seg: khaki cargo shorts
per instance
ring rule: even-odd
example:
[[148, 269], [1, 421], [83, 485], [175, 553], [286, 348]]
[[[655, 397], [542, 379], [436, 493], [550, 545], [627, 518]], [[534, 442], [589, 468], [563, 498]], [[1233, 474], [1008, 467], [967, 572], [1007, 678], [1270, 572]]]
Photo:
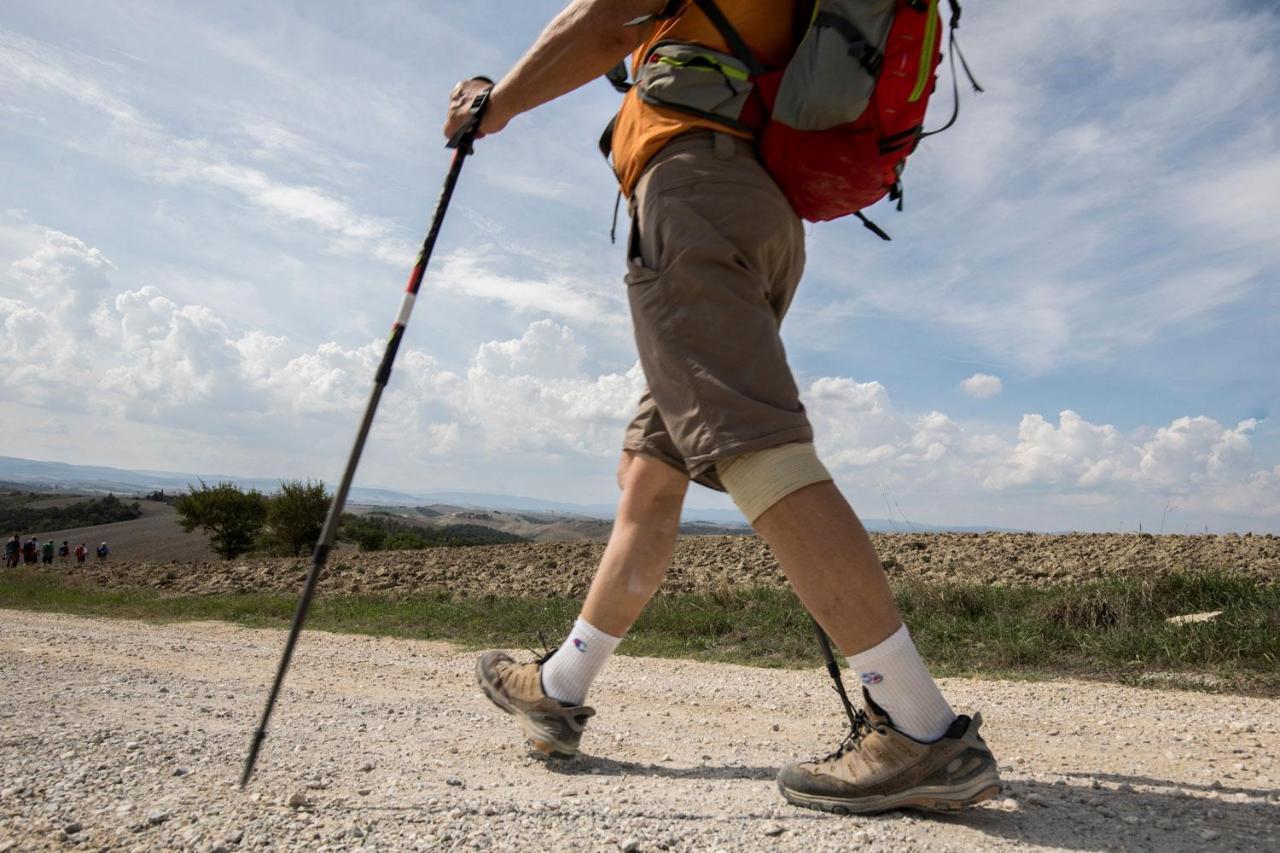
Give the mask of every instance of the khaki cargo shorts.
[[648, 387], [626, 432], [623, 448], [661, 459], [706, 486], [723, 491], [714, 466], [717, 461], [787, 443], [812, 441], [813, 435], [778, 332], [802, 274], [805, 256], [803, 227], [780, 190], [758, 161], [750, 144], [720, 133], [698, 132], [674, 139], [653, 158], [633, 192], [626, 281], [637, 346]]

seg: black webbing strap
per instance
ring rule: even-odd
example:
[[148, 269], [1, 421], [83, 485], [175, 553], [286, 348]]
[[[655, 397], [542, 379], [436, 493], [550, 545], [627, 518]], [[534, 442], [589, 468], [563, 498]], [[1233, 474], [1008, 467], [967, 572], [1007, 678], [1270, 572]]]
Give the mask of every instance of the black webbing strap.
[[902, 148], [915, 146], [923, 129], [923, 125], [916, 125], [903, 131], [884, 137], [879, 140], [878, 146], [881, 154], [887, 154]]
[[688, 0], [668, 0], [661, 11], [652, 16], [656, 19], [661, 20], [669, 19], [676, 16]]
[[629, 91], [632, 85], [628, 80], [629, 76], [625, 60], [619, 62], [604, 75], [606, 79], [614, 89], [620, 93], [625, 94]]
[[625, 26], [636, 26], [658, 20], [664, 20], [672, 18], [678, 15], [681, 11], [687, 0], [669, 0], [659, 12], [638, 17], [626, 23]]
[[606, 160], [611, 157], [612, 149], [612, 138], [617, 119], [616, 113], [606, 126], [598, 142], [599, 149]]
[[952, 13], [949, 24], [949, 33], [948, 46], [950, 70], [953, 81], [953, 111], [949, 119], [943, 126], [931, 131], [925, 131], [920, 134], [920, 139], [943, 132], [953, 126], [958, 119], [959, 109], [959, 98], [958, 77], [956, 73], [955, 60], [958, 55], [964, 71], [976, 94], [981, 93], [985, 90], [975, 79], [960, 49], [956, 36], [956, 31], [959, 25], [961, 9], [958, 0], [949, 0]]
[[[677, 16], [682, 10], [688, 0], [667, 0], [662, 9], [655, 13], [638, 17], [625, 23], [624, 26], [629, 27], [639, 26], [653, 21], [670, 19]], [[624, 94], [629, 91], [633, 84], [628, 82], [628, 75], [625, 58], [605, 74], [606, 78], [617, 91]]]
[[854, 214], [862, 223], [866, 228], [883, 240], [888, 241], [892, 241], [890, 235], [859, 211]]
[[616, 195], [610, 234], [610, 240], [611, 244], [616, 244], [616, 236], [622, 193], [620, 188]]
[[700, 10], [704, 13], [719, 32], [735, 57], [745, 65], [751, 75], [762, 75], [766, 70], [756, 57], [744, 40], [713, 0], [693, 0]]
[[884, 59], [882, 52], [867, 39], [857, 27], [848, 19], [829, 12], [818, 12], [813, 21], [813, 26], [833, 29], [847, 42], [849, 55], [858, 60], [873, 78], [878, 78]]

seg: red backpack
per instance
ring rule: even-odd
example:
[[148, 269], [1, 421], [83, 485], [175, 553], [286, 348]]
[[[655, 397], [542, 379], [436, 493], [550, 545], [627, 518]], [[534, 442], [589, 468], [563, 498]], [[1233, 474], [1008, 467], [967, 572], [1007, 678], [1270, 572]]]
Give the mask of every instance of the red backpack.
[[[766, 69], [713, 0], [691, 0], [709, 18], [733, 53], [725, 54], [691, 43], [663, 40], [654, 45], [636, 71], [637, 96], [653, 105], [714, 119], [730, 127], [754, 131], [761, 159], [801, 218], [822, 222], [853, 214], [882, 239], [890, 237], [860, 212], [886, 196], [902, 205], [901, 175], [907, 158], [924, 137], [951, 127], [958, 115], [958, 81], [955, 86], [956, 108], [950, 120], [936, 131], [924, 132], [923, 121], [941, 57], [942, 24], [936, 0], [817, 0], [794, 53], [784, 68]], [[955, 38], [960, 16], [959, 0], [949, 0], [951, 68], [959, 51]], [[673, 0], [658, 18], [690, 13], [687, 3]], [[625, 74], [615, 69], [608, 77], [615, 87], [626, 90]], [[975, 91], [982, 91], [961, 55], [961, 63]]]

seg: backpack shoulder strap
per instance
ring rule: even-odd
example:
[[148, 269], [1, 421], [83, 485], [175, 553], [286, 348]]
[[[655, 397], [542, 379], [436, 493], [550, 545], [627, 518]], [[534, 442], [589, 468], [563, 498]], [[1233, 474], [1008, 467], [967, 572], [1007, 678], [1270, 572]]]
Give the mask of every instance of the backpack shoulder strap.
[[[677, 16], [682, 10], [687, 0], [668, 0], [658, 12], [638, 17], [628, 22], [623, 26], [630, 27], [639, 26], [653, 21], [666, 20]], [[629, 91], [633, 84], [628, 81], [629, 76], [625, 57], [605, 74], [606, 79], [614, 89], [620, 93], [625, 94]]]
[[667, 0], [662, 9], [655, 13], [644, 15], [627, 22], [626, 26], [633, 26], [656, 20], [666, 20], [677, 16], [681, 11], [687, 0]]
[[693, 0], [694, 4], [704, 13], [725, 40], [727, 45], [735, 57], [744, 64], [752, 75], [762, 75], [766, 69], [759, 61], [736, 29], [713, 0]]

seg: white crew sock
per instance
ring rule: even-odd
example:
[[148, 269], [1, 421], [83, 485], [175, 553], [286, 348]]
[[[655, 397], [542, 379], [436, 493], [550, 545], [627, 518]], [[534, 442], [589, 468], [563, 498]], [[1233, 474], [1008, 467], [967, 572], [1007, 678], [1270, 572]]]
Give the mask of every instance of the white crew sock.
[[580, 616], [559, 650], [544, 664], [541, 673], [543, 690], [549, 696], [563, 703], [580, 706], [585, 699], [591, 684], [621, 640], [597, 629]]
[[875, 703], [887, 712], [896, 728], [916, 740], [930, 742], [942, 737], [956, 717], [923, 663], [906, 627], [902, 625], [895, 633], [874, 647], [846, 659]]

